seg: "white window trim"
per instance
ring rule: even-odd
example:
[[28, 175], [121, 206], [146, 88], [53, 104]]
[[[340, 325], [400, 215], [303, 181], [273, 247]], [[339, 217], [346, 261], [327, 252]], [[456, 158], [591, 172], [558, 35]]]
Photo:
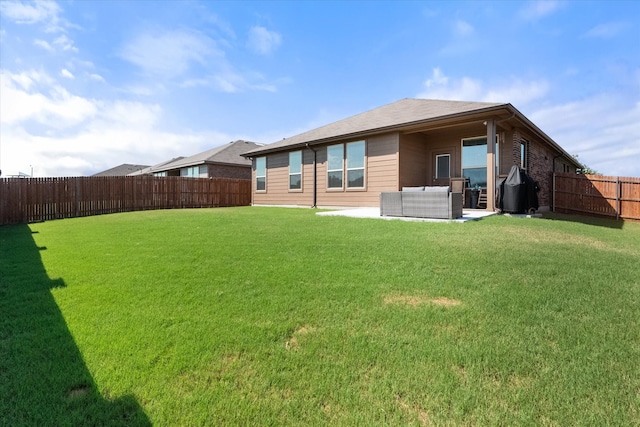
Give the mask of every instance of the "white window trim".
[[[303, 154], [302, 150], [293, 151], [289, 152], [289, 178], [288, 187], [290, 192], [303, 192]], [[295, 153], [299, 153], [300, 157], [299, 172], [293, 173], [291, 171], [291, 155]], [[291, 177], [299, 174], [300, 178], [300, 188], [291, 188]]]
[[[341, 143], [339, 144], [334, 144], [327, 146], [327, 164], [326, 183], [326, 187], [327, 191], [343, 191], [345, 187], [345, 172], [344, 174], [345, 168], [345, 144]], [[332, 147], [336, 147], [341, 145], [342, 150], [342, 154], [341, 158], [342, 160], [340, 169], [329, 169], [329, 149]], [[330, 187], [329, 173], [333, 172], [337, 172], [340, 171], [342, 179], [341, 180], [341, 187]]]
[[[255, 178], [256, 190], [257, 193], [266, 193], [267, 189], [267, 167], [266, 156], [262, 156], [260, 157], [256, 157], [256, 174]], [[264, 159], [264, 175], [258, 175], [258, 161], [262, 159]], [[258, 187], [257, 183], [259, 178], [264, 178], [264, 189], [258, 189]]]
[[[345, 143], [344, 160], [346, 166], [343, 180], [345, 188], [348, 190], [364, 190], [366, 187], [366, 164], [367, 160], [366, 149], [366, 140], [360, 140], [358, 141], [353, 141], [346, 144]], [[358, 143], [363, 143], [364, 146], [363, 165], [362, 167], [348, 167], [347, 148], [350, 144], [355, 144]], [[363, 185], [356, 187], [349, 186], [348, 175], [349, 171], [357, 171], [362, 170], [363, 181]]]

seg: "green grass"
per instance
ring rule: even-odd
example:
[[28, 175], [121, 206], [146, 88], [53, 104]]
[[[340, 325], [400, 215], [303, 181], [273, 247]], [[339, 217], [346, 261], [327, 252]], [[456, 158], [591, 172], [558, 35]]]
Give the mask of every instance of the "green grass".
[[251, 208], [151, 211], [54, 221], [26, 226], [0, 227], [0, 425], [559, 425], [640, 425], [640, 225], [561, 216], [531, 220], [495, 216], [466, 224], [405, 222], [316, 216], [312, 209]]

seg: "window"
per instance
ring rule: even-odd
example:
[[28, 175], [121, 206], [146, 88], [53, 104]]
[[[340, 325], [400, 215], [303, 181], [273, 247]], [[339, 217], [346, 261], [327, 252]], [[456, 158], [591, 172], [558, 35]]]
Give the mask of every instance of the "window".
[[[462, 156], [462, 176], [469, 179], [469, 185], [472, 187], [476, 186], [487, 187], [487, 138], [483, 136], [474, 138], [463, 139]], [[497, 173], [499, 162], [498, 155], [499, 151], [498, 146], [498, 137], [496, 134], [496, 147], [495, 151], [496, 155], [496, 173]]]
[[161, 172], [157, 172], [153, 173], [154, 176], [161, 177], [165, 177], [167, 176], [167, 172], [165, 171]]
[[[201, 170], [200, 166], [192, 166], [194, 167], [182, 168], [180, 171], [180, 176], [182, 177], [199, 178]], [[201, 167], [204, 169], [207, 167]]]
[[343, 188], [343, 166], [344, 144], [338, 144], [327, 147], [327, 187], [330, 189], [339, 189]]
[[255, 159], [256, 177], [256, 191], [266, 191], [266, 157], [259, 157]]
[[364, 188], [365, 155], [365, 141], [358, 141], [346, 144], [347, 181], [347, 188]]
[[302, 151], [295, 151], [289, 153], [289, 190], [302, 190]]
[[520, 168], [521, 168], [526, 170], [528, 165], [528, 150], [527, 152], [528, 145], [528, 141], [526, 140], [521, 140], [520, 147]]
[[450, 178], [450, 154], [445, 154], [443, 155], [436, 155], [436, 179]]
[[[338, 144], [327, 147], [327, 187], [330, 189], [343, 189], [345, 186], [344, 182], [346, 178], [346, 188], [365, 188], [365, 141], [357, 141], [345, 144]], [[345, 166], [346, 168], [346, 177], [345, 175]]]

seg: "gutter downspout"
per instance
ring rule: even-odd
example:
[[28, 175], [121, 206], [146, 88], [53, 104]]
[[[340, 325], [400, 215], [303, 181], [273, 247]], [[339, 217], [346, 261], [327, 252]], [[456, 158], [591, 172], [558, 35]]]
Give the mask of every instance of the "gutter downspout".
[[317, 208], [317, 151], [310, 147], [309, 143], [306, 143], [306, 147], [313, 152], [313, 203], [312, 208]]

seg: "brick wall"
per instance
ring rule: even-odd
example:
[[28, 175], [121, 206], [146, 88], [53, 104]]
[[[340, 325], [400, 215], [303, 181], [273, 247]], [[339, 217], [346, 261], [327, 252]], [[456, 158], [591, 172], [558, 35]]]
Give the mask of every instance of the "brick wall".
[[219, 165], [209, 164], [208, 169], [209, 177], [216, 178], [246, 179], [251, 180], [251, 166], [241, 166]]
[[527, 174], [537, 181], [541, 189], [538, 195], [540, 210], [549, 210], [552, 199], [552, 179], [553, 171], [554, 153], [539, 141], [523, 133], [519, 130], [515, 130], [513, 134], [513, 148], [512, 150], [513, 164], [520, 165], [520, 149], [522, 140], [527, 141], [526, 146], [526, 160], [527, 158], [526, 170]]

